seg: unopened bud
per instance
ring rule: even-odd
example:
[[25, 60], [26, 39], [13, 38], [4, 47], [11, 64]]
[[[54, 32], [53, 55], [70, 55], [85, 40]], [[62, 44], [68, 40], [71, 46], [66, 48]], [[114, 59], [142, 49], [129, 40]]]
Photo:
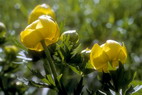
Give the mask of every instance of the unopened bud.
[[76, 31], [77, 30], [67, 30], [69, 31], [64, 31], [66, 32], [62, 33], [61, 38], [61, 40], [64, 40], [68, 39], [69, 41], [77, 43], [79, 39], [78, 34]]
[[86, 49], [81, 51], [81, 53], [85, 59], [89, 59], [91, 51], [90, 49], [86, 48]]
[[16, 55], [18, 51], [17, 47], [15, 46], [5, 46], [4, 50], [6, 54], [7, 59], [11, 60], [15, 60], [16, 59]]

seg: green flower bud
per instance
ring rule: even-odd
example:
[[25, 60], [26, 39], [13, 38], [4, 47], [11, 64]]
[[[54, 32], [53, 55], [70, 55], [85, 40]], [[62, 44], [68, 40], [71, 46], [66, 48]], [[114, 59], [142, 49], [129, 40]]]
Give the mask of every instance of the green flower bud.
[[82, 56], [86, 59], [89, 59], [90, 57], [91, 50], [87, 48], [86, 49], [81, 51]]
[[61, 40], [67, 40], [68, 38], [69, 41], [77, 43], [79, 39], [78, 32], [77, 34], [76, 30], [67, 30], [69, 31], [64, 31], [66, 32], [62, 33], [61, 38]]
[[6, 58], [11, 61], [15, 60], [16, 59], [16, 55], [18, 51], [17, 47], [15, 46], [6, 46], [5, 45], [4, 50], [6, 54]]

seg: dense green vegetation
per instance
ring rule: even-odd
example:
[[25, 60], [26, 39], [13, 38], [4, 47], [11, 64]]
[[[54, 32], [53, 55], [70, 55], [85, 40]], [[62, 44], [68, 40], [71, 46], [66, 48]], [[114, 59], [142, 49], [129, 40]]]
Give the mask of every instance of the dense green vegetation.
[[[16, 45], [20, 51], [22, 46], [18, 45], [17, 42], [21, 42], [19, 40], [19, 35], [22, 30], [27, 26], [28, 16], [31, 11], [36, 5], [44, 3], [49, 4], [51, 8], [55, 11], [57, 23], [59, 24], [61, 33], [67, 30], [77, 30], [77, 31], [79, 35], [80, 43], [82, 44], [81, 48], [83, 49], [88, 48], [86, 47], [91, 48], [94, 43], [104, 43], [106, 40], [111, 39], [122, 42], [124, 42], [127, 49], [128, 54], [128, 58], [125, 67], [136, 71], [135, 80], [137, 80], [141, 85], [142, 75], [142, 41], [142, 0], [0, 0], [0, 22], [4, 23], [6, 27], [7, 34], [6, 39], [7, 37], [7, 43], [4, 45]], [[23, 71], [24, 68], [20, 70], [24, 73], [26, 77], [30, 77], [30, 75], [28, 71]], [[21, 68], [20, 65], [19, 68]], [[0, 56], [2, 55], [1, 53]]]

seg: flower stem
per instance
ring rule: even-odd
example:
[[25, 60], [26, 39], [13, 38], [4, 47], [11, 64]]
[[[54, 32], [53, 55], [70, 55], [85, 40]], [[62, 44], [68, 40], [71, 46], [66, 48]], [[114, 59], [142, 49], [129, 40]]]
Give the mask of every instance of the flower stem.
[[[55, 66], [54, 62], [53, 62], [51, 57], [50, 52], [46, 46], [44, 39], [43, 41], [42, 39], [41, 43], [44, 49], [45, 53], [45, 54], [48, 59], [46, 63], [47, 65], [49, 64], [49, 68], [51, 72], [53, 75], [55, 84], [56, 84], [58, 91], [58, 95], [67, 95], [66, 91], [63, 89], [61, 84], [60, 81], [57, 80], [57, 75]], [[47, 63], [48, 63], [48, 64], [47, 64]]]
[[51, 57], [50, 52], [46, 46], [44, 39], [43, 41], [42, 39], [41, 43], [44, 49], [46, 57], [49, 59], [47, 60], [52, 73], [54, 78], [55, 81], [57, 77], [57, 75], [56, 70], [54, 62], [53, 62]]

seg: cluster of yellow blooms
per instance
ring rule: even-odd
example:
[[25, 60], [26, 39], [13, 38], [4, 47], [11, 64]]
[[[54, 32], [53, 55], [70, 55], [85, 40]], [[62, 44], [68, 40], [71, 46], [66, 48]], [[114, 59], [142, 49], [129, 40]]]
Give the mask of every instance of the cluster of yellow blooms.
[[96, 70], [106, 72], [110, 72], [108, 71], [112, 69], [116, 69], [116, 67], [118, 67], [120, 61], [123, 65], [125, 63], [127, 56], [127, 54], [125, 46], [113, 40], [107, 40], [105, 44], [102, 44], [100, 47], [98, 44], [94, 44], [94, 45], [91, 51], [90, 58], [91, 63]]
[[[33, 11], [31, 13], [28, 20], [29, 25], [26, 27], [24, 31], [22, 31], [20, 35], [21, 41], [26, 47], [32, 50], [41, 51], [43, 50], [43, 48], [40, 42], [43, 40], [45, 41], [46, 45], [47, 46], [56, 42], [57, 42], [60, 36], [59, 28], [58, 25], [55, 20], [55, 15], [53, 11], [48, 5], [44, 4], [43, 4], [35, 7]], [[121, 44], [117, 42], [112, 40], [108, 40], [106, 43], [100, 46], [98, 44], [94, 44], [93, 48], [91, 49], [90, 58], [91, 63], [94, 68], [95, 69], [99, 71], [106, 72], [107, 72], [112, 68], [117, 68], [119, 64], [119, 60], [122, 64], [124, 64], [127, 57], [126, 49], [124, 45], [121, 45]]]
[[44, 4], [36, 6], [34, 10], [33, 10], [29, 16], [28, 22], [29, 24], [25, 29], [25, 30], [21, 32], [20, 37], [21, 42], [28, 48], [32, 50], [41, 51], [43, 50], [43, 48], [40, 42], [43, 40], [45, 40], [46, 46], [47, 46], [58, 41], [60, 34], [59, 28], [58, 25], [54, 19], [55, 19], [55, 15], [53, 11], [48, 5]]

